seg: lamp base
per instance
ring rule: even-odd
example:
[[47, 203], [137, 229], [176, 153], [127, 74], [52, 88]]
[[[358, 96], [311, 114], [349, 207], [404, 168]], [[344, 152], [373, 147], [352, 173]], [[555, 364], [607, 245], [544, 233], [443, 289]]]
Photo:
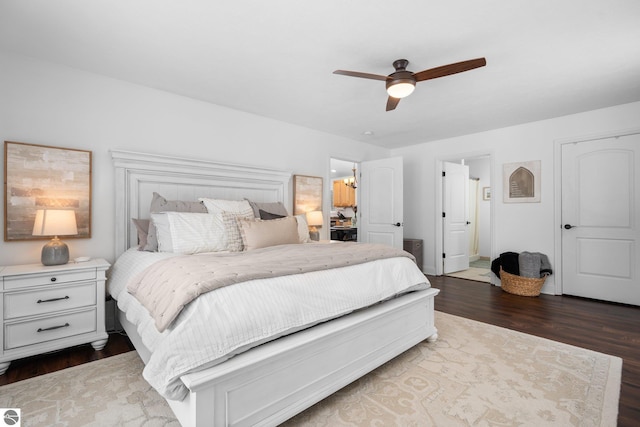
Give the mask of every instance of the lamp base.
[[309, 238], [314, 241], [319, 241], [319, 232], [316, 226], [311, 226], [309, 229]]
[[69, 259], [69, 250], [67, 245], [56, 237], [53, 239], [42, 248], [41, 257], [41, 263], [46, 266], [59, 265], [68, 263]]

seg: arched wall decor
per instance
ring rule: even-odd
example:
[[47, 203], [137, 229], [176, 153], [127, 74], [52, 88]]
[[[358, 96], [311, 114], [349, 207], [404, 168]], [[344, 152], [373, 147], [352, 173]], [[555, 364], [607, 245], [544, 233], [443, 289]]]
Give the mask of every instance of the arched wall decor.
[[540, 178], [541, 163], [538, 159], [538, 161], [511, 163], [503, 165], [503, 201], [506, 203], [523, 203], [540, 202]]

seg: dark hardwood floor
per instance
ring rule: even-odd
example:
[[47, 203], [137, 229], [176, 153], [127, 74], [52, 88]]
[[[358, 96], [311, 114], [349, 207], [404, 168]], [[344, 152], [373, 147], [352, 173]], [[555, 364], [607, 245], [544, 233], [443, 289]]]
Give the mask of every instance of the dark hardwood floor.
[[[435, 301], [436, 310], [515, 330], [620, 357], [623, 359], [622, 382], [618, 422], [619, 427], [634, 427], [640, 425], [640, 307], [612, 304], [572, 297], [542, 295], [538, 297], [521, 297], [505, 293], [499, 288], [488, 284], [443, 276], [436, 277], [428, 276], [433, 286], [441, 290]], [[89, 344], [12, 362], [6, 374], [0, 377], [0, 386], [69, 367], [133, 350], [133, 346], [125, 336], [113, 332], [106, 347], [100, 351], [94, 351]]]
[[82, 345], [13, 361], [4, 375], [0, 375], [0, 385], [4, 385], [34, 377], [89, 362], [109, 357], [134, 350], [134, 348], [127, 336], [119, 333], [110, 333], [107, 345], [101, 351], [95, 351], [90, 344]]

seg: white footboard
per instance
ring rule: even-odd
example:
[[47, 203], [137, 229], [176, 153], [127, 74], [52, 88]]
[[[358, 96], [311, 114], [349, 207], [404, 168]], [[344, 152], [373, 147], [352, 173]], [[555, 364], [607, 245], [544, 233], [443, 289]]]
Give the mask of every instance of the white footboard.
[[438, 337], [434, 322], [433, 303], [437, 288], [410, 294], [334, 320], [260, 346], [207, 370], [186, 375], [182, 377], [191, 394], [182, 402], [168, 401], [183, 426], [267, 426], [276, 425], [295, 415], [425, 339]]

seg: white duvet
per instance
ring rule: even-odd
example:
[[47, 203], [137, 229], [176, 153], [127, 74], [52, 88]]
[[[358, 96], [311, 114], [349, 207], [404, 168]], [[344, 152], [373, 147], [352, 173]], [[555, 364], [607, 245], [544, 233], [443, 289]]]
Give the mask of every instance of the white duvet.
[[347, 267], [268, 279], [253, 280], [221, 288], [203, 295], [188, 305], [168, 329], [160, 334], [147, 311], [127, 290], [127, 281], [153, 263], [175, 255], [170, 253], [152, 253], [130, 249], [117, 260], [110, 272], [108, 284], [111, 295], [117, 300], [119, 309], [126, 313], [127, 320], [134, 324], [151, 356], [142, 375], [160, 394], [169, 399], [182, 400], [189, 392], [180, 380], [181, 375], [217, 364], [253, 346], [371, 305], [409, 291], [429, 288], [429, 282], [411, 259], [405, 257], [386, 259]]

